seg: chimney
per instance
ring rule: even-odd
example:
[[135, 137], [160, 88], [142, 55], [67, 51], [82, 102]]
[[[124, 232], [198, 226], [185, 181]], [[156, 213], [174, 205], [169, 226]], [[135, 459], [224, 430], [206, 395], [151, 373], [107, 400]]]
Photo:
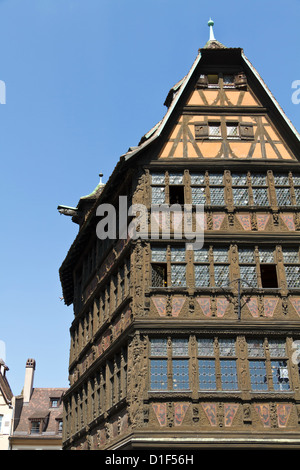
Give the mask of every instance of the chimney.
[[31, 395], [33, 387], [33, 383], [35, 367], [35, 360], [33, 359], [28, 359], [26, 363], [25, 378], [24, 382], [23, 395], [23, 402], [27, 404], [30, 400]]

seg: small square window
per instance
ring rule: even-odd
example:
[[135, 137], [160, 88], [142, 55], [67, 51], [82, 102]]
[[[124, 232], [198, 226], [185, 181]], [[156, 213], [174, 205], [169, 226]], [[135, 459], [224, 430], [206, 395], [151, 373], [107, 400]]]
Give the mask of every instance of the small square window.
[[219, 78], [218, 74], [209, 74], [207, 75], [208, 85], [210, 87], [218, 87], [219, 82]]
[[230, 139], [234, 139], [239, 138], [239, 130], [238, 123], [228, 123], [226, 124], [227, 132], [227, 138]]
[[59, 399], [57, 398], [52, 398], [51, 397], [50, 402], [52, 408], [57, 408], [59, 405]]
[[209, 130], [209, 138], [220, 138], [221, 136], [221, 130], [220, 123], [212, 123], [214, 122], [208, 124], [210, 125], [208, 126]]

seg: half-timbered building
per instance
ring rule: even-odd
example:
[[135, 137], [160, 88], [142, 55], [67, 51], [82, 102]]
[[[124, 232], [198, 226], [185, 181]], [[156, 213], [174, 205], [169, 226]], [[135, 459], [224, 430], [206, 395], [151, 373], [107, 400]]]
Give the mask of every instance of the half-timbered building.
[[[298, 363], [297, 342], [300, 338], [300, 269], [299, 246], [300, 216], [300, 144], [299, 135], [262, 79], [241, 48], [227, 48], [214, 38], [210, 21], [211, 36], [206, 45], [201, 49], [186, 76], [171, 89], [166, 99], [167, 114], [139, 142], [120, 158], [106, 184], [99, 184], [93, 193], [81, 199], [75, 208], [59, 207], [60, 212], [70, 215], [80, 230], [59, 270], [65, 303], [74, 307], [74, 318], [70, 330], [71, 337], [69, 371], [70, 387], [64, 396], [63, 449], [129, 449], [164, 448], [257, 447], [291, 448], [300, 446], [300, 383]], [[204, 206], [204, 245], [195, 250], [184, 240], [174, 236], [176, 218], [172, 217], [169, 237], [122, 237], [100, 239], [97, 235], [97, 208], [102, 204], [113, 204], [120, 216], [120, 196], [125, 196], [129, 204], [141, 204], [150, 211], [153, 204]], [[196, 214], [193, 210], [193, 225], [197, 225]]]

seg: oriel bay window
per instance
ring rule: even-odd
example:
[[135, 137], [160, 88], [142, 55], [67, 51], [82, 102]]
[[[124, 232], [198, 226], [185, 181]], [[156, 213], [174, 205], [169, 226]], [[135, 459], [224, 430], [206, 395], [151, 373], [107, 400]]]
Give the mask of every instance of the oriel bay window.
[[179, 390], [189, 390], [189, 343], [188, 338], [152, 338], [150, 342], [150, 390]]

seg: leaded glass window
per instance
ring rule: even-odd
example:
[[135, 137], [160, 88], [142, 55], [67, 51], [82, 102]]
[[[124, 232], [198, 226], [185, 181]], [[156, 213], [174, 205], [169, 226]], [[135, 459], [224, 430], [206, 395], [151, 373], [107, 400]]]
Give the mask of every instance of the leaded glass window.
[[239, 138], [239, 132], [238, 123], [228, 123], [226, 124], [227, 132], [227, 138], [232, 139]]
[[269, 204], [267, 189], [265, 188], [252, 188], [254, 205], [263, 206], [268, 206]]
[[290, 288], [300, 288], [300, 266], [285, 266], [286, 278], [287, 282], [287, 286]]
[[198, 338], [197, 341], [198, 351], [198, 355], [201, 356], [214, 356], [214, 343], [213, 338]]
[[299, 248], [283, 248], [283, 255], [285, 267], [285, 270], [287, 285], [288, 288], [300, 288], [300, 269], [299, 252]]
[[225, 204], [224, 197], [224, 188], [210, 187], [210, 204], [213, 205], [223, 205]]
[[209, 287], [210, 285], [210, 279], [209, 266], [207, 265], [196, 265], [194, 266], [195, 274], [195, 287]]
[[205, 177], [204, 173], [190, 173], [190, 177], [191, 185], [205, 185]]
[[186, 266], [184, 265], [175, 264], [171, 265], [171, 283], [173, 287], [182, 287], [186, 285]]
[[191, 190], [192, 200], [192, 204], [206, 204], [206, 200], [205, 189], [204, 187], [192, 187]]
[[179, 184], [183, 184], [183, 175], [179, 173], [169, 173], [169, 184], [172, 185]]
[[248, 205], [249, 201], [249, 195], [248, 188], [244, 188], [240, 187], [242, 188], [232, 188], [233, 194], [233, 200], [235, 205], [238, 206], [244, 206]]
[[166, 260], [166, 248], [164, 247], [157, 247], [153, 246], [151, 249], [152, 261], [161, 262], [165, 262]]
[[212, 185], [223, 185], [223, 173], [210, 173], [209, 176], [209, 184]]
[[248, 349], [249, 367], [251, 386], [252, 390], [257, 391], [263, 391], [268, 390], [267, 376], [266, 369], [265, 353], [263, 340], [258, 338], [259, 339], [248, 339], [247, 342]]
[[296, 200], [297, 205], [300, 205], [300, 188], [295, 187], [294, 189]]
[[280, 187], [282, 188], [275, 188], [276, 192], [277, 200], [278, 205], [281, 206], [291, 205], [291, 198], [290, 189], [288, 188], [284, 188]]
[[189, 376], [188, 363], [188, 359], [173, 359], [172, 363], [173, 381], [173, 390], [188, 390], [189, 388]]
[[198, 363], [199, 383], [199, 390], [216, 390], [216, 379], [215, 364], [215, 360], [213, 359], [198, 359]]
[[221, 373], [221, 377], [222, 389], [225, 390], [237, 390], [238, 388], [237, 375], [236, 365], [236, 361], [234, 360], [227, 360], [221, 359], [220, 363]]
[[286, 353], [286, 344], [285, 340], [275, 339], [269, 339], [268, 343], [272, 375], [273, 389], [276, 391], [285, 391], [290, 389], [288, 363]]
[[152, 173], [151, 178], [152, 176], [152, 184], [159, 185], [164, 185], [165, 183], [165, 174], [163, 173]]
[[280, 207], [281, 206], [291, 205], [291, 197], [289, 185], [289, 178], [287, 173], [274, 173], [275, 191], [276, 191], [277, 203]]
[[283, 248], [282, 251], [283, 253], [284, 263], [294, 263], [298, 264], [299, 262], [299, 248]]
[[266, 174], [264, 173], [252, 173], [251, 176], [252, 186], [265, 186], [267, 185], [266, 180]]
[[186, 252], [184, 247], [177, 247], [175, 248], [171, 248], [171, 263], [172, 261], [177, 262], [185, 262], [185, 258]]
[[208, 127], [209, 131], [209, 138], [221, 138], [221, 128], [220, 123], [209, 123]]
[[235, 359], [227, 359], [229, 357], [233, 358], [235, 355], [235, 340], [231, 338], [223, 338], [219, 340], [219, 350], [220, 360], [221, 378], [222, 390], [237, 390], [238, 388], [237, 376], [236, 361]]
[[239, 255], [240, 273], [241, 283], [243, 287], [257, 287], [257, 274], [253, 248], [244, 247], [246, 248], [239, 248]]
[[271, 366], [273, 382], [273, 386], [274, 390], [279, 391], [283, 391], [288, 390], [290, 389], [289, 380], [289, 374], [288, 370], [287, 361], [285, 360], [272, 360], [271, 362]]
[[165, 203], [165, 188], [163, 187], [156, 186], [152, 186], [152, 204], [161, 204]]
[[203, 248], [199, 250], [194, 250], [194, 263], [202, 263], [200, 264], [194, 264], [195, 286], [196, 287], [209, 287], [210, 285], [210, 274], [209, 263], [208, 250], [207, 248]]
[[151, 360], [150, 371], [150, 386], [151, 390], [167, 390], [168, 386], [167, 381], [167, 359], [153, 359]]
[[235, 186], [247, 186], [247, 177], [246, 173], [232, 173], [231, 175], [232, 181], [232, 185]]
[[214, 258], [214, 269], [215, 285], [217, 286], [228, 285], [229, 281], [229, 274], [228, 253], [228, 249], [226, 248], [214, 248], [213, 252]]
[[189, 390], [189, 363], [188, 356], [189, 358], [188, 343], [188, 338], [172, 338], [172, 382], [173, 390]]
[[151, 358], [150, 365], [150, 386], [151, 390], [165, 390], [168, 388], [167, 379], [167, 342], [166, 338], [155, 338], [151, 339], [150, 348], [150, 354]]
[[267, 376], [266, 369], [266, 365], [264, 360], [253, 360], [249, 361], [249, 367], [251, 386], [252, 390], [257, 391], [267, 391], [268, 389]]
[[260, 248], [259, 251], [259, 255], [260, 263], [274, 263], [274, 249], [270, 248]]
[[214, 343], [213, 338], [198, 338], [197, 342], [198, 346], [198, 361], [199, 383], [199, 390], [216, 390], [216, 370], [214, 352]]

